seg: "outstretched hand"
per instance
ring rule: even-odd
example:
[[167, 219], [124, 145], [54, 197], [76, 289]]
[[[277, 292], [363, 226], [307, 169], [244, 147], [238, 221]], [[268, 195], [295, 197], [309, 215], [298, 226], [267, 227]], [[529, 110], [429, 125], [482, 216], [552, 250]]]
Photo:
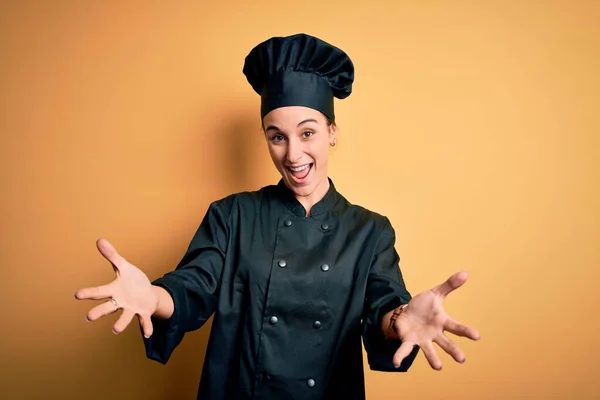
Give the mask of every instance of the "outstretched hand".
[[151, 317], [157, 309], [159, 300], [157, 293], [152, 288], [151, 283], [146, 275], [139, 269], [124, 259], [106, 239], [99, 239], [96, 244], [99, 251], [111, 264], [116, 274], [116, 279], [105, 285], [81, 289], [76, 292], [75, 298], [80, 300], [89, 299], [107, 301], [91, 309], [85, 318], [89, 321], [94, 321], [104, 316], [114, 313], [119, 309], [124, 310], [113, 327], [113, 333], [119, 333], [125, 330], [135, 315], [137, 315], [145, 337], [151, 337], [153, 330]]
[[433, 345], [434, 342], [461, 364], [466, 359], [462, 350], [446, 336], [444, 331], [474, 340], [479, 340], [480, 335], [474, 328], [461, 324], [453, 319], [444, 311], [442, 303], [447, 295], [464, 284], [468, 277], [467, 272], [460, 272], [453, 275], [443, 283], [412, 298], [405, 310], [400, 315], [395, 322], [396, 331], [402, 343], [393, 359], [394, 365], [398, 367], [404, 358], [408, 356], [415, 345], [420, 347], [432, 368], [439, 370], [443, 367]]

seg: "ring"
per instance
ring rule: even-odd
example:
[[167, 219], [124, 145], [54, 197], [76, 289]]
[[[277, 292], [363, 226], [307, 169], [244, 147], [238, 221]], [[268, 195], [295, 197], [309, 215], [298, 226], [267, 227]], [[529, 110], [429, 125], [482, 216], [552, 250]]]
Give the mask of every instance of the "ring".
[[112, 312], [115, 312], [120, 308], [117, 302], [114, 298], [111, 298], [110, 301], [111, 302], [114, 304], [115, 308], [116, 309]]

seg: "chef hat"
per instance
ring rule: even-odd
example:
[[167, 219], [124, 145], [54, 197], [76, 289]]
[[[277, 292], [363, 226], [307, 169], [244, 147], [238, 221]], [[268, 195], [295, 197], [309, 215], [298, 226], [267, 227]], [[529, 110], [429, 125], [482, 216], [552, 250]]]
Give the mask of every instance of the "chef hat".
[[276, 108], [287, 106], [304, 106], [320, 111], [331, 120], [335, 120], [333, 97], [344, 99], [351, 94], [354, 77], [354, 65], [345, 52], [315, 37], [304, 34], [297, 34], [286, 37], [274, 37], [257, 45], [246, 57], [243, 72], [255, 92], [261, 95], [261, 118]]

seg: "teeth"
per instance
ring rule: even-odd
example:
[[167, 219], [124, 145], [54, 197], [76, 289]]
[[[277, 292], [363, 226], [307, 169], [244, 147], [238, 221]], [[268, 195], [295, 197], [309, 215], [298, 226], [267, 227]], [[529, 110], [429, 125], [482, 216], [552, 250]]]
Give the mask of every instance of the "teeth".
[[288, 168], [294, 172], [298, 172], [302, 171], [306, 169], [310, 166], [310, 164], [306, 164], [306, 165], [298, 167], [290, 167]]

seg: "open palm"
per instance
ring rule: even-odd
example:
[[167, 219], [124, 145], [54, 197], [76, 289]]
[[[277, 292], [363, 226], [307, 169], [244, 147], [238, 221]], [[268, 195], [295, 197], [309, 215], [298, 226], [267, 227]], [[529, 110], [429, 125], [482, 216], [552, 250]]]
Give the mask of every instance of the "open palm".
[[445, 331], [474, 340], [479, 340], [480, 334], [473, 328], [459, 323], [445, 313], [442, 302], [449, 293], [463, 285], [467, 279], [467, 272], [460, 272], [452, 276], [443, 283], [429, 290], [420, 293], [412, 298], [405, 310], [398, 318], [395, 323], [395, 327], [402, 344], [394, 356], [393, 362], [398, 367], [402, 361], [412, 350], [415, 345], [420, 347], [432, 368], [439, 370], [443, 367], [433, 345], [434, 342], [455, 359], [459, 363], [466, 361], [463, 351], [445, 335]]
[[119, 309], [124, 310], [113, 327], [113, 332], [119, 333], [125, 330], [133, 318], [137, 315], [145, 336], [149, 337], [152, 333], [153, 329], [151, 321], [151, 317], [158, 307], [158, 297], [154, 291], [148, 277], [139, 269], [120, 256], [112, 245], [105, 239], [98, 239], [97, 247], [101, 254], [111, 263], [116, 275], [115, 280], [105, 285], [81, 289], [76, 292], [75, 297], [80, 300], [86, 299], [103, 300], [107, 301], [91, 309], [86, 316], [87, 320], [94, 321], [106, 315], [114, 313]]

